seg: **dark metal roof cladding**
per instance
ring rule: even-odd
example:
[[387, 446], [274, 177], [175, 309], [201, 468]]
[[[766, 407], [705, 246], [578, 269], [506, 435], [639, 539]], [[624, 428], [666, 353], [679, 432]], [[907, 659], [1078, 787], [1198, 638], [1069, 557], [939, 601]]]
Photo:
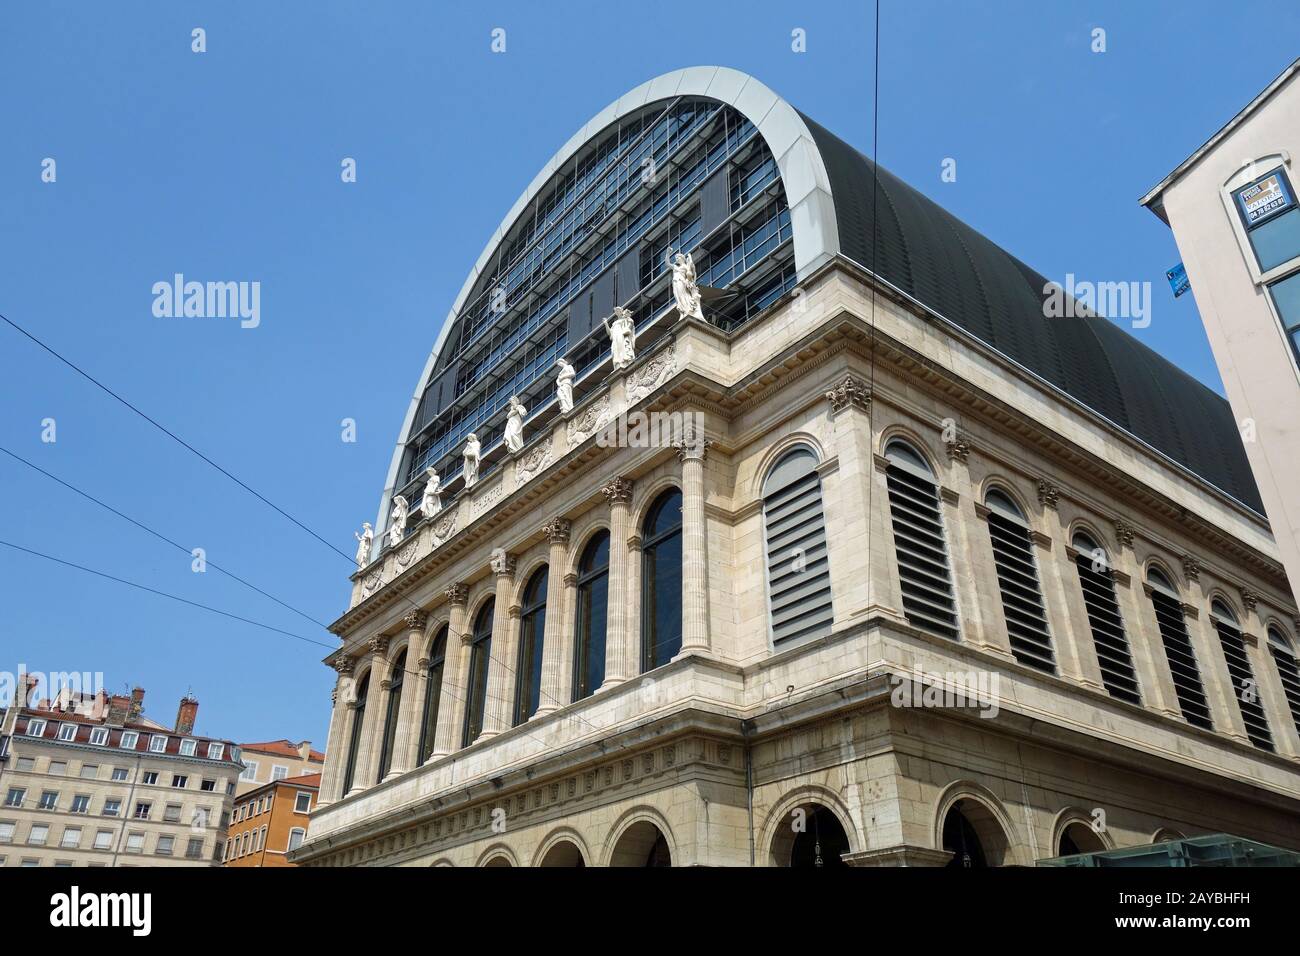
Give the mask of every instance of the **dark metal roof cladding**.
[[1098, 316], [1047, 318], [1042, 307], [1047, 279], [881, 167], [878, 173], [878, 222], [873, 230], [873, 161], [804, 116], [827, 168], [834, 200], [842, 254], [864, 266], [873, 267], [881, 277], [1195, 473], [1259, 514], [1264, 511], [1228, 401], [1106, 319]]

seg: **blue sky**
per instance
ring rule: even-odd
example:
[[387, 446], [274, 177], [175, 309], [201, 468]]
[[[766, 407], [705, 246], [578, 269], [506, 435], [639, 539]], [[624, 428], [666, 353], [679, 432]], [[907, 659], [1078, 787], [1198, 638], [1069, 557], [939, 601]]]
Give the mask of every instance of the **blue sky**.
[[[14, 3], [0, 9], [0, 309], [350, 555], [354, 529], [373, 517], [406, 404], [449, 306], [490, 233], [540, 167], [593, 113], [639, 82], [680, 66], [721, 63], [750, 73], [863, 151], [870, 151], [874, 36], [870, 3], [495, 3]], [[1136, 201], [1294, 58], [1300, 8], [1265, 2], [883, 2], [879, 154], [882, 163], [1049, 277], [1152, 282], [1153, 324], [1135, 334], [1218, 390], [1220, 386], [1191, 295], [1173, 301], [1162, 274], [1179, 259], [1170, 232]], [[332, 680], [320, 649], [0, 547], [0, 670], [103, 671], [110, 689], [142, 684], [150, 716], [169, 723], [187, 689], [200, 697], [199, 732], [242, 740], [288, 737], [324, 744]], [[345, 608], [351, 565], [7, 328], [0, 326], [0, 443], [328, 624]], [[1, 454], [0, 483], [9, 506], [0, 538], [319, 640], [334, 641], [323, 629], [212, 571], [193, 574], [190, 559]], [[199, 279], [261, 282], [261, 326], [244, 330], [233, 320], [154, 317], [151, 287], [178, 272]], [[358, 182], [340, 183], [342, 158], [357, 159]], [[207, 53], [190, 52], [193, 27], [207, 30]], [[506, 29], [506, 53], [489, 51], [492, 28]], [[940, 182], [942, 160], [957, 159], [957, 182]], [[1106, 29], [1107, 52], [1090, 52], [1093, 28]], [[357, 442], [341, 441], [341, 419], [356, 419]], [[806, 30], [807, 53], [791, 52], [792, 29]], [[57, 182], [40, 182], [45, 157], [57, 160]], [[40, 441], [44, 418], [56, 419], [57, 442]]]

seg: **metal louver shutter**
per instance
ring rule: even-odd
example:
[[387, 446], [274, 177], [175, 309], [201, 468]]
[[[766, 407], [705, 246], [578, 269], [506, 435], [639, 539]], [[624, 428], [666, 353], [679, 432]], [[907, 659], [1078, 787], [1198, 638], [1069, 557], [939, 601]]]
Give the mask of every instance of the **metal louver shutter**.
[[1029, 529], [994, 511], [990, 511], [987, 520], [1007, 628], [1013, 654], [1020, 663], [1051, 673], [1055, 672], [1054, 654], [1033, 553]]
[[1270, 645], [1270, 651], [1275, 662], [1283, 689], [1292, 717], [1298, 731], [1300, 731], [1300, 669], [1294, 656], [1290, 653]]
[[1135, 704], [1141, 704], [1139, 688], [1115, 592], [1113, 580], [1109, 573], [1094, 570], [1091, 556], [1080, 553], [1075, 558], [1087, 613], [1104, 685], [1112, 697]]
[[820, 478], [815, 469], [817, 459], [809, 452], [798, 451], [779, 462], [765, 484], [763, 507], [766, 544], [769, 609], [774, 647], [794, 639], [825, 635], [830, 632], [833, 616]]
[[1273, 751], [1274, 747], [1260, 697], [1260, 690], [1253, 676], [1242, 635], [1238, 628], [1217, 617], [1212, 617], [1214, 625], [1219, 635], [1232, 685], [1233, 695], [1236, 699], [1244, 723], [1247, 736], [1254, 745], [1264, 750]]
[[934, 484], [891, 463], [886, 470], [886, 474], [904, 610], [907, 619], [917, 626], [956, 639], [958, 635], [956, 606], [954, 600], [937, 490]]
[[1207, 729], [1213, 729], [1211, 718], [1186, 626], [1183, 607], [1179, 601], [1159, 591], [1152, 591], [1152, 601], [1176, 693], [1183, 716], [1190, 724]]

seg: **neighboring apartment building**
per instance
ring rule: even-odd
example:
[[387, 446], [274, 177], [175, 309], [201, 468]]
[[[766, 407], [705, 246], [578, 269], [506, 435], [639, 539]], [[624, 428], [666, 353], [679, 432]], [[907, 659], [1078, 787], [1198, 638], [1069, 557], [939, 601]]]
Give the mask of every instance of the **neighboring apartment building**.
[[269, 782], [319, 772], [323, 769], [325, 754], [311, 749], [311, 742], [306, 740], [295, 743], [285, 739], [274, 741], [240, 744], [244, 769], [238, 782], [237, 795], [243, 795]]
[[225, 865], [229, 867], [283, 867], [296, 865], [286, 860], [287, 853], [298, 848], [305, 840], [308, 829], [308, 815], [315, 806], [320, 782], [320, 773], [314, 773], [277, 780], [238, 795], [233, 807], [225, 851]]
[[1294, 164], [1300, 151], [1300, 60], [1296, 61], [1141, 200], [1173, 231], [1227, 394], [1245, 439], [1245, 446], [1296, 600], [1300, 601], [1300, 421], [1300, 199], [1300, 173]]
[[[440, 334], [406, 415], [383, 494], [373, 553], [363, 548], [330, 664], [338, 673], [318, 810], [295, 861], [309, 865], [920, 865], [997, 866], [1223, 832], [1300, 849], [1300, 673], [1295, 658], [1297, 612], [1228, 403], [1105, 318], [1048, 316], [1046, 279], [740, 72], [708, 66], [667, 73], [611, 102], [546, 163], [478, 258]], [[613, 354], [604, 322], [621, 305], [636, 319], [635, 355]], [[667, 441], [632, 437], [634, 421], [680, 423]], [[572, 406], [554, 369], [561, 356], [572, 366]], [[667, 260], [692, 251], [704, 319], [685, 264]], [[442, 481], [423, 509], [428, 468]]]
[[0, 745], [0, 866], [208, 866], [221, 864], [235, 782], [241, 770], [238, 747], [230, 741], [197, 736], [193, 730], [199, 702], [191, 697], [181, 699], [175, 724], [169, 728], [143, 716], [144, 689], [135, 688], [130, 695], [83, 697], [66, 693], [33, 707], [13, 706], [6, 713]]

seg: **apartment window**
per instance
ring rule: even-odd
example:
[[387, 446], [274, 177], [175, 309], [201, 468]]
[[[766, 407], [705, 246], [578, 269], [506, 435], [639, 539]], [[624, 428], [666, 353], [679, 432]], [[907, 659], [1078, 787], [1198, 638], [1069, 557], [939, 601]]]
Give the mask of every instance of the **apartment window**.
[[114, 781], [124, 781], [128, 779], [128, 769], [124, 767], [112, 767], [111, 778]]
[[193, 859], [198, 859], [202, 858], [203, 842], [203, 838], [191, 838], [188, 842], [186, 852], [186, 858]]
[[158, 781], [158, 771], [145, 771], [142, 776], [142, 783], [146, 785], [156, 785]]
[[138, 733], [134, 731], [124, 731], [121, 736], [119, 742], [119, 748], [135, 750], [138, 744]]
[[53, 810], [57, 808], [59, 792], [55, 791], [43, 791], [40, 798], [38, 806], [43, 810]]
[[217, 742], [210, 742], [208, 746], [208, 758], [214, 760], [221, 760], [224, 756], [224, 744]]
[[183, 788], [187, 787], [188, 779], [187, 775], [173, 774], [171, 786], [174, 788]]
[[164, 735], [153, 735], [150, 740], [149, 748], [151, 752], [158, 753], [165, 752], [168, 741], [168, 737]]
[[62, 741], [69, 742], [75, 741], [77, 734], [78, 724], [66, 722], [60, 725], [58, 739]]
[[[588, 697], [603, 684], [605, 674], [608, 607], [610, 534], [601, 529], [590, 538], [581, 555], [577, 588], [576, 650], [574, 664], [573, 697], [575, 701]], [[486, 624], [487, 642], [490, 650], [490, 619]]]
[[35, 763], [34, 758], [28, 757], [19, 757], [17, 763], [16, 770], [20, 772], [34, 772]]
[[155, 849], [155, 855], [171, 856], [173, 852], [174, 842], [174, 837], [170, 835], [159, 835]]
[[1300, 729], [1300, 666], [1297, 662], [1294, 645], [1289, 635], [1285, 634], [1280, 627], [1273, 625], [1268, 628], [1267, 634], [1270, 653], [1275, 663], [1292, 718], [1298, 731]]
[[98, 765], [83, 764], [80, 770], [80, 777], [86, 779], [96, 779], [98, 775], [99, 767]]
[[181, 741], [179, 752], [181, 756], [194, 756], [197, 751], [197, 741], [195, 740], [186, 738]]
[[100, 746], [107, 745], [109, 738], [109, 729], [100, 727], [102, 728], [92, 728], [90, 739], [91, 744]]
[[289, 839], [287, 847], [289, 851], [295, 850], [301, 846], [305, 839], [306, 831], [304, 828], [292, 828], [289, 835]]
[[1147, 573], [1147, 584], [1168, 661], [1175, 690], [1183, 716], [1191, 725], [1213, 730], [1208, 703], [1199, 674], [1199, 669], [1186, 626], [1184, 609], [1177, 591], [1168, 576], [1153, 566]]
[[195, 807], [192, 814], [190, 823], [191, 829], [205, 829], [209, 826], [210, 820], [211, 809], [206, 807]]
[[82, 831], [81, 827], [65, 827], [61, 841], [60, 846], [64, 848], [78, 848], [80, 844]]
[[37, 824], [31, 827], [27, 842], [30, 845], [42, 846], [46, 844], [49, 832], [49, 825]]
[[271, 780], [274, 781], [282, 780], [288, 776], [288, 767], [283, 765], [274, 765], [272, 771]]
[[126, 847], [126, 851], [132, 853], [139, 853], [143, 852], [144, 844], [144, 833], [140, 831], [133, 831], [127, 834]]
[[152, 802], [144, 801], [139, 801], [135, 807], [134, 818], [139, 819], [146, 820], [150, 818]]
[[763, 483], [762, 498], [768, 609], [773, 647], [778, 647], [792, 640], [821, 636], [830, 632], [833, 618], [832, 599], [821, 485], [817, 458], [811, 449], [801, 446], [787, 453], [772, 467]]
[[88, 813], [91, 799], [90, 795], [86, 794], [78, 794], [74, 796], [70, 809], [71, 813], [79, 813], [81, 814]]
[[52, 775], [65, 775], [67, 771], [67, 761], [53, 760], [49, 762], [48, 773]]
[[11, 843], [15, 832], [15, 823], [8, 821], [0, 821], [0, 843]]
[[182, 806], [179, 804], [166, 804], [164, 812], [164, 822], [181, 822]]
[[113, 833], [111, 830], [97, 830], [93, 845], [95, 849], [107, 849], [111, 848], [111, 844]]
[[202, 779], [200, 789], [204, 792], [215, 792], [216, 782], [217, 781], [209, 779]]
[[246, 759], [244, 762], [244, 768], [240, 775], [240, 779], [246, 781], [255, 782], [258, 770], [258, 762]]
[[311, 801], [311, 794], [307, 792], [298, 791], [295, 796], [295, 813], [304, 814], [309, 812]]
[[895, 439], [886, 448], [886, 478], [897, 557], [904, 613], [910, 623], [949, 638], [958, 639], [958, 616], [949, 567], [939, 493], [930, 465], [913, 447]]
[[25, 788], [9, 788], [7, 795], [5, 805], [11, 807], [21, 807], [24, 801], [26, 792]]
[[20, 865], [22, 867], [39, 867], [40, 864], [38, 859], [33, 858], [22, 858]]
[[118, 816], [121, 811], [121, 799], [105, 799], [104, 808], [103, 806], [102, 815], [107, 816]]
[[1288, 340], [1300, 361], [1300, 272], [1295, 272], [1290, 275], [1268, 286]]
[[986, 515], [1006, 625], [1012, 652], [1019, 663], [1050, 673], [1055, 673], [1054, 655], [1034, 552], [1034, 538], [1021, 510], [1010, 496], [996, 489], [990, 489], [985, 496]]
[[38, 737], [43, 736], [46, 726], [46, 721], [43, 719], [29, 719], [27, 727], [27, 736]]
[[1261, 270], [1265, 272], [1283, 264], [1300, 254], [1300, 212], [1285, 169], [1279, 166], [1258, 179], [1234, 191], [1233, 195]]
[[1217, 599], [1211, 602], [1211, 620], [1219, 636], [1233, 690], [1248, 738], [1253, 744], [1261, 749], [1272, 751], [1274, 747], [1260, 697], [1259, 688], [1253, 675], [1243, 637], [1238, 625], [1235, 613], [1224, 601]]

